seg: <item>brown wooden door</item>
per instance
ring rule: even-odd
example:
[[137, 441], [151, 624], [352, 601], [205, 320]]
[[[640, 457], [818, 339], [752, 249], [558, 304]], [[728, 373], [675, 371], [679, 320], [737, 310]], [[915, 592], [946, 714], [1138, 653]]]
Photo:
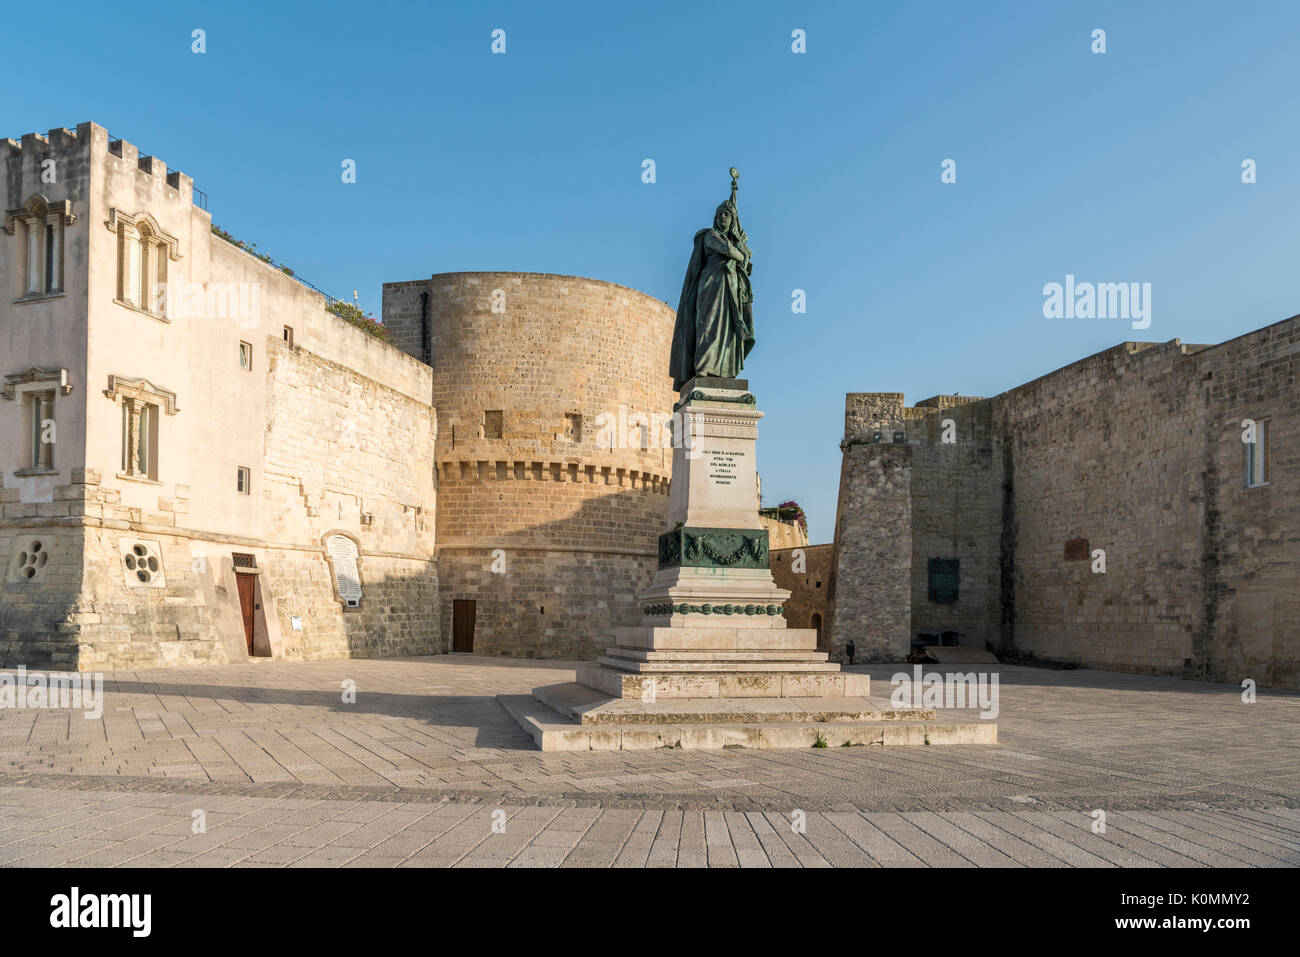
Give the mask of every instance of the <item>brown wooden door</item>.
[[245, 574], [237, 574], [236, 579], [245, 635], [247, 651], [251, 657], [253, 653], [254, 617], [254, 596], [255, 576]]
[[473, 648], [476, 608], [475, 600], [454, 599], [453, 604], [453, 652], [472, 652]]

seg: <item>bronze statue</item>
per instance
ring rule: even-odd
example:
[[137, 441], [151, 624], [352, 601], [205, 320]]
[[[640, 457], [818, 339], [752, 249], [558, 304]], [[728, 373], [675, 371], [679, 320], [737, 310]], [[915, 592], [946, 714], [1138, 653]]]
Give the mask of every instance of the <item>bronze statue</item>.
[[717, 207], [712, 228], [697, 231], [677, 311], [670, 363], [675, 389], [679, 389], [696, 376], [735, 378], [755, 342], [751, 282], [752, 264], [747, 235], [741, 227], [736, 202], [738, 171], [732, 167], [731, 198]]

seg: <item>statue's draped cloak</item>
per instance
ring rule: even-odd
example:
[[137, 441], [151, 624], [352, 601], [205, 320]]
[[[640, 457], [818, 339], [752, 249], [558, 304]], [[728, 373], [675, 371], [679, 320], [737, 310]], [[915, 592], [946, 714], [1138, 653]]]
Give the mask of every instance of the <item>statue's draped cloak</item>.
[[741, 371], [745, 359], [755, 343], [751, 284], [746, 264], [731, 258], [728, 253], [734, 247], [717, 229], [704, 229], [697, 232], [678, 307], [670, 361], [670, 373], [678, 390], [694, 376], [703, 375], [733, 378]]

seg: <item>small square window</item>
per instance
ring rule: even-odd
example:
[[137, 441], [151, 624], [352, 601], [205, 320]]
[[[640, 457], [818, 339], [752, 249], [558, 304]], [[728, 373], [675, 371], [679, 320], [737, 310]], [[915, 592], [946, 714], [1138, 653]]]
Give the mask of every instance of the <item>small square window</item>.
[[566, 425], [566, 436], [570, 442], [581, 443], [583, 434], [583, 421], [581, 413], [565, 413]]
[[1270, 419], [1254, 419], [1254, 442], [1245, 442], [1245, 483], [1247, 487], [1261, 487], [1269, 484], [1269, 457]]
[[237, 467], [237, 493], [245, 495], [250, 494], [251, 482], [251, 474], [249, 468], [245, 467]]
[[283, 328], [283, 340], [288, 346], [292, 348], [294, 344], [294, 332], [292, 327], [286, 325]]
[[240, 367], [245, 370], [251, 371], [252, 363], [252, 344], [241, 341], [239, 347]]

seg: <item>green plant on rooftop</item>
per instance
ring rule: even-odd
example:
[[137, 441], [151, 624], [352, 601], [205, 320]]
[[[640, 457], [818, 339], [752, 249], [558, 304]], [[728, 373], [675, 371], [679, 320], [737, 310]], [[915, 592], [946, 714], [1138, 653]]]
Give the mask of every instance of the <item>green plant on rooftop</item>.
[[383, 324], [371, 316], [367, 316], [360, 308], [353, 304], [340, 300], [330, 300], [326, 307], [330, 313], [384, 341], [390, 341], [390, 334]]
[[793, 522], [797, 524], [806, 536], [807, 532], [807, 521], [803, 509], [794, 500], [790, 500], [773, 507], [760, 508], [760, 515], [788, 523]]
[[237, 239], [216, 224], [211, 224], [212, 234], [246, 252], [265, 263], [278, 269], [287, 276], [320, 293], [325, 296], [327, 311], [379, 339], [386, 342], [391, 340], [390, 333], [379, 320], [367, 315], [356, 305], [335, 299], [302, 278], [297, 276], [294, 269], [282, 263], [277, 262], [268, 254], [258, 251], [255, 243], [246, 243]]

